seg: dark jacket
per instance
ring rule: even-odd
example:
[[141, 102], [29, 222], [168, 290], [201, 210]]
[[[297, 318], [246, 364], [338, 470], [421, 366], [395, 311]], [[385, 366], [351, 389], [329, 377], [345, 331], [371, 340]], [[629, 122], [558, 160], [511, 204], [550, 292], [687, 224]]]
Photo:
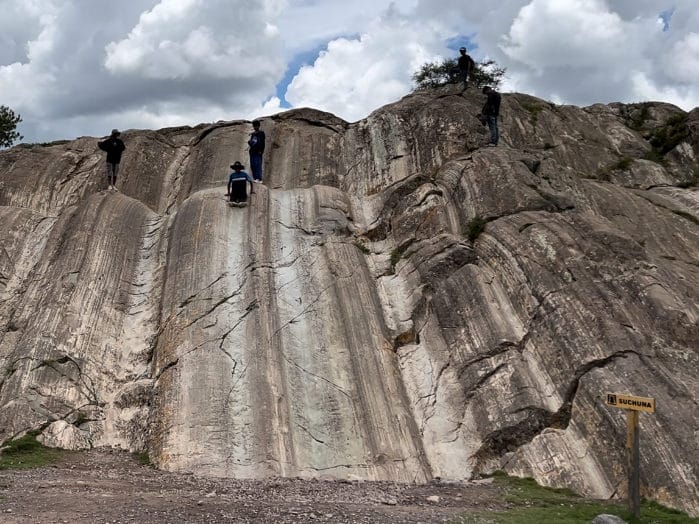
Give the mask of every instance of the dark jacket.
[[233, 189], [233, 184], [243, 182], [249, 182], [252, 190], [253, 179], [244, 171], [234, 171], [229, 175], [228, 188], [228, 192], [231, 193]]
[[499, 112], [501, 99], [501, 94], [492, 89], [487, 95], [487, 99], [485, 104], [482, 110], [482, 114], [486, 116], [492, 116], [496, 117], [499, 116]]
[[475, 63], [473, 59], [467, 54], [460, 56], [458, 60], [458, 67], [461, 72], [465, 73], [469, 73], [474, 69]]
[[250, 147], [250, 155], [262, 155], [264, 151], [265, 147], [265, 133], [262, 131], [256, 131], [251, 134], [248, 143]]
[[111, 136], [105, 140], [98, 143], [98, 147], [103, 151], [107, 152], [107, 157], [106, 161], [109, 163], [116, 164], [120, 163], [121, 156], [123, 151], [125, 150], [125, 146], [122, 140], [118, 138]]

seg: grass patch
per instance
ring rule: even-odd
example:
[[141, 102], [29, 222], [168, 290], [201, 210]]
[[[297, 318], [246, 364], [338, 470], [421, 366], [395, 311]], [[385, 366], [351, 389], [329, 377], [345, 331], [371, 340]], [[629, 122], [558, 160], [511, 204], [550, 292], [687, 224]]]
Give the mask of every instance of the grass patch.
[[39, 432], [30, 432], [22, 437], [5, 443], [4, 444], [0, 453], [0, 470], [15, 469], [27, 469], [39, 467], [52, 463], [59, 459], [65, 451], [53, 448], [48, 448], [35, 439]]
[[611, 170], [607, 167], [601, 167], [597, 169], [596, 174], [596, 178], [601, 181], [609, 181], [611, 178]]
[[649, 140], [651, 145], [657, 151], [662, 155], [666, 154], [676, 147], [680, 143], [689, 137], [689, 128], [687, 124], [688, 114], [684, 113], [680, 113], [672, 116], [667, 120], [663, 126], [655, 131]]
[[72, 142], [71, 140], [58, 140], [56, 141], [48, 142], [26, 143], [21, 143], [14, 146], [24, 149], [31, 149], [35, 147], [49, 147], [53, 146], [62, 145]]
[[699, 186], [699, 164], [695, 164], [692, 169], [692, 173], [689, 178], [689, 179], [682, 181], [677, 184], [677, 187], [682, 188], [686, 188], [695, 186]]
[[622, 157], [616, 162], [608, 166], [598, 168], [596, 172], [597, 179], [601, 181], [610, 181], [612, 171], [625, 171], [629, 169], [632, 164], [634, 160], [629, 157], [625, 156]]
[[145, 466], [151, 466], [153, 465], [150, 459], [148, 452], [143, 452], [135, 453], [135, 457], [138, 463]]
[[364, 243], [358, 240], [353, 242], [353, 245], [359, 249], [362, 253], [366, 255], [371, 254], [371, 252]]
[[664, 164], [665, 160], [664, 156], [689, 137], [689, 128], [687, 124], [688, 114], [682, 113], [673, 116], [668, 119], [663, 126], [655, 130], [649, 139], [652, 149], [645, 154], [643, 158], [660, 164]]
[[643, 158], [657, 163], [660, 164], [664, 164], [665, 162], [664, 156], [658, 151], [654, 149], [651, 149], [643, 155]]
[[487, 221], [480, 216], [476, 216], [466, 225], [465, 234], [471, 242], [474, 242], [478, 237], [484, 231]]
[[524, 102], [521, 106], [530, 114], [531, 120], [533, 125], [536, 125], [540, 114], [546, 107], [545, 105], [539, 103], [529, 102]]
[[648, 121], [650, 117], [649, 104], [643, 102], [638, 109], [635, 109], [628, 113], [626, 117], [626, 125], [630, 128], [636, 131], [642, 131], [646, 122]]
[[590, 523], [595, 516], [603, 513], [615, 515], [633, 524], [659, 523], [670, 524], [699, 524], [699, 519], [692, 519], [683, 513], [650, 501], [642, 501], [640, 521], [633, 518], [622, 502], [600, 501], [585, 499], [567, 489], [554, 489], [541, 486], [532, 479], [511, 477], [500, 472], [495, 474], [495, 484], [504, 489], [506, 501], [514, 507], [504, 511], [480, 512], [463, 515], [457, 522], [464, 524], [489, 523], [500, 524], [535, 524], [546, 523], [567, 524]]
[[395, 267], [401, 259], [409, 247], [412, 243], [412, 241], [409, 241], [394, 248], [391, 253], [390, 260], [392, 270], [395, 270]]
[[625, 156], [621, 158], [614, 164], [611, 167], [612, 170], [619, 170], [624, 171], [629, 169], [633, 162], [633, 159]]

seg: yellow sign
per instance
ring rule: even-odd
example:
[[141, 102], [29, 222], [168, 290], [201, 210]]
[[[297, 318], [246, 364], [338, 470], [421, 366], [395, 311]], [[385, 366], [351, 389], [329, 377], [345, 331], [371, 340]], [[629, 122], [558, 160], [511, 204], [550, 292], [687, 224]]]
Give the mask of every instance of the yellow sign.
[[613, 393], [608, 393], [606, 396], [606, 405], [629, 410], [640, 411], [651, 413], [655, 412], [655, 398], [640, 397]]

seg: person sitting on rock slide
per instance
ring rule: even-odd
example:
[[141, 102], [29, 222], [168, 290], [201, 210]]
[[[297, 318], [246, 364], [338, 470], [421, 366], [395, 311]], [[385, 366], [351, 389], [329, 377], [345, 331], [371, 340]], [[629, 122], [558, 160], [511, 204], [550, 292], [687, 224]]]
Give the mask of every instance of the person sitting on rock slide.
[[252, 178], [244, 171], [243, 172], [244, 166], [238, 160], [230, 166], [233, 170], [229, 177], [228, 186], [228, 191], [226, 194], [229, 198], [229, 202], [234, 205], [247, 205], [247, 184], [250, 183], [250, 194], [254, 194], [253, 182]]

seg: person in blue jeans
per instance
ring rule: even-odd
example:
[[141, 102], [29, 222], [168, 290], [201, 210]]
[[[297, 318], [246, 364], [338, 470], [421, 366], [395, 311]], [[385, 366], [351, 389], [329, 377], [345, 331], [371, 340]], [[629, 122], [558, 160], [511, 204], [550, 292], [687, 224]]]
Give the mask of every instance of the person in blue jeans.
[[250, 166], [253, 179], [257, 182], [262, 182], [262, 171], [263, 155], [265, 147], [265, 133], [260, 130], [260, 122], [256, 120], [252, 122], [254, 131], [251, 134], [248, 142], [249, 148]]
[[485, 86], [482, 90], [482, 93], [487, 95], [487, 100], [481, 112], [488, 126], [490, 133], [490, 141], [488, 145], [492, 147], [497, 146], [499, 139], [498, 121], [501, 98], [500, 94], [489, 86]]

